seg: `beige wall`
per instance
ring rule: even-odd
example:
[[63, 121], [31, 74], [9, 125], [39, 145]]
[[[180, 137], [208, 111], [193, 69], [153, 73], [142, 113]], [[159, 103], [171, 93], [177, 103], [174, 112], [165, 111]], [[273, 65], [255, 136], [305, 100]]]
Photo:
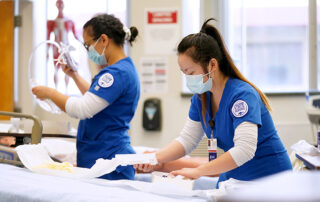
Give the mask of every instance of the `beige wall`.
[[[144, 29], [144, 16], [145, 8], [179, 8], [178, 21], [181, 30], [181, 11], [182, 5], [181, 0], [164, 0], [160, 1], [152, 0], [151, 1], [145, 0], [137, 0], [131, 3], [130, 22], [132, 26], [136, 26], [139, 30], [139, 35], [138, 42], [134, 44], [131, 50], [131, 55], [139, 71], [140, 68], [140, 61], [141, 57], [155, 56], [168, 57], [168, 92], [159, 94], [141, 93], [141, 97], [138, 106], [136, 114], [131, 124], [131, 128], [130, 132], [132, 139], [132, 145], [139, 145], [157, 147], [161, 147], [165, 145], [178, 135], [187, 116], [188, 108], [188, 100], [180, 97], [182, 82], [181, 74], [177, 62], [177, 57], [175, 54], [169, 55], [151, 55], [144, 52], [144, 40], [145, 36]], [[142, 108], [144, 100], [150, 97], [156, 97], [161, 99], [162, 105], [162, 130], [159, 132], [149, 132], [142, 129]]]
[[[190, 102], [190, 98], [182, 98], [180, 95], [182, 87], [182, 80], [177, 61], [177, 55], [167, 55], [168, 59], [168, 75], [169, 88], [167, 94], [150, 94], [142, 93], [138, 106], [137, 111], [131, 123], [131, 128], [130, 132], [133, 145], [138, 145], [156, 147], [163, 147], [173, 139], [179, 135], [188, 114], [188, 110]], [[35, 114], [44, 120], [62, 120], [71, 121], [74, 127], [77, 125], [77, 120], [70, 118], [66, 115], [53, 115], [45, 112], [34, 104], [28, 88], [27, 73], [27, 61], [34, 45], [33, 35], [34, 33], [32, 19], [34, 9], [31, 2], [22, 1], [21, 12], [23, 19], [23, 24], [20, 31], [19, 58], [19, 100], [17, 104], [21, 108], [23, 112]], [[304, 109], [305, 101], [304, 96], [271, 96], [270, 100], [273, 107], [273, 111], [272, 115], [277, 126], [280, 136], [287, 148], [300, 139], [304, 139], [312, 141], [309, 122]], [[155, 8], [159, 7], [168, 8], [173, 7], [182, 9], [181, 0], [135, 0], [131, 1], [130, 20], [130, 24], [138, 28], [140, 33], [137, 41], [131, 50], [131, 55], [139, 71], [140, 68], [140, 57], [153, 56], [144, 53], [144, 32], [143, 28], [144, 8]], [[150, 97], [157, 97], [161, 99], [162, 103], [163, 126], [161, 132], [147, 132], [142, 127], [142, 109], [143, 101]], [[219, 18], [219, 7], [215, 6], [210, 10], [208, 4], [216, 3], [217, 1], [204, 0], [204, 8], [206, 8], [204, 18], [209, 17], [212, 11], [214, 17]], [[181, 26], [181, 20], [179, 17], [179, 22]]]

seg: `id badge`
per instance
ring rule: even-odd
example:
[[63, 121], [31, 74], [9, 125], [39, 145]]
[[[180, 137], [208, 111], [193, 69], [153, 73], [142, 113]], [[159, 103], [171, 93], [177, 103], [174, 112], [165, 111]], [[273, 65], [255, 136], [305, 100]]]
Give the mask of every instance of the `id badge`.
[[212, 138], [208, 139], [208, 149], [209, 161], [213, 160], [217, 158], [217, 139], [215, 138]]

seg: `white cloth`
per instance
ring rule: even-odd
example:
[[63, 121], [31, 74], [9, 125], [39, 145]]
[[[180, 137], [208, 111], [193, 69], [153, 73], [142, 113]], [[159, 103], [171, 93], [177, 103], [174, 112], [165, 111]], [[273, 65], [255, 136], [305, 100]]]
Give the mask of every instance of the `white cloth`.
[[81, 97], [69, 97], [66, 103], [65, 109], [67, 114], [71, 116], [72, 117], [82, 119], [91, 118], [96, 114], [108, 106], [109, 104], [107, 101], [92, 93], [88, 92], [87, 92]]
[[[229, 150], [230, 154], [238, 166], [243, 164], [253, 158], [257, 147], [257, 138], [258, 130], [257, 125], [249, 122], [243, 122], [236, 128], [234, 137], [233, 142], [234, 140], [234, 147]], [[185, 154], [189, 154], [193, 150], [195, 149], [202, 139], [204, 135], [204, 131], [200, 122], [194, 121], [188, 117], [179, 137], [175, 140], [181, 143], [185, 150]]]
[[77, 153], [75, 140], [58, 138], [46, 137], [45, 137], [41, 139], [41, 145], [43, 145], [46, 149], [51, 157], [55, 157], [54, 158], [59, 160], [62, 162], [68, 162], [75, 166], [76, 162], [76, 153]]
[[305, 140], [301, 140], [299, 141], [290, 147], [295, 153], [304, 154], [315, 155], [315, 156], [320, 154], [320, 152], [317, 148], [310, 144], [306, 141]]
[[290, 147], [293, 151], [290, 155], [290, 159], [293, 169], [293, 171], [298, 171], [307, 170], [307, 168], [303, 161], [297, 158], [296, 155], [297, 154], [303, 158], [307, 159], [308, 160], [316, 162], [320, 155], [320, 151], [315, 147], [304, 140], [301, 140], [299, 141]]
[[231, 155], [237, 165], [240, 166], [242, 165], [253, 158], [255, 154], [255, 152], [257, 148], [257, 143], [258, 129], [257, 125], [249, 122], [243, 122], [235, 129], [234, 142], [234, 147], [229, 150], [230, 155]]
[[202, 139], [204, 135], [204, 131], [200, 122], [194, 121], [192, 120], [188, 117], [182, 130], [179, 137], [175, 139], [184, 147], [185, 153], [186, 155], [190, 153], [191, 151], [195, 149]]

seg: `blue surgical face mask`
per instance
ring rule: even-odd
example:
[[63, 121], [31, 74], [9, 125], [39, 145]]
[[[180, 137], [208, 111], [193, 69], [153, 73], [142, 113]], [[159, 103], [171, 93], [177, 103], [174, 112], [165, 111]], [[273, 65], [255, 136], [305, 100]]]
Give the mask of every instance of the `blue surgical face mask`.
[[94, 48], [100, 39], [101, 37], [96, 41], [97, 42], [93, 45], [92, 45], [89, 47], [88, 56], [92, 61], [98, 65], [106, 65], [107, 63], [107, 61], [104, 54], [105, 52], [105, 48], [106, 48], [105, 46], [101, 55], [99, 55], [99, 54]]
[[210, 76], [209, 76], [208, 80], [204, 83], [203, 81], [203, 77], [209, 75], [210, 73], [210, 72], [206, 74], [192, 75], [185, 75], [186, 78], [186, 82], [187, 86], [192, 93], [202, 94], [203, 93], [209, 91], [212, 87], [212, 80]]

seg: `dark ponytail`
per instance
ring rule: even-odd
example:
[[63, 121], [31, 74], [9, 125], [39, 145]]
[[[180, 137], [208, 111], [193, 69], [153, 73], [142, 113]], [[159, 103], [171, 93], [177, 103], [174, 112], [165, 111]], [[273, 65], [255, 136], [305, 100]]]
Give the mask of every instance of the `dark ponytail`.
[[138, 31], [136, 27], [132, 26], [133, 27], [130, 27], [131, 36], [130, 37], [128, 40], [131, 46], [132, 46], [132, 42], [135, 41], [136, 38], [138, 34]]
[[[178, 54], [186, 54], [196, 63], [200, 64], [204, 72], [208, 74], [207, 66], [209, 65], [209, 61], [214, 57], [218, 62], [220, 71], [226, 76], [232, 78], [236, 78], [248, 83], [258, 92], [262, 100], [266, 106], [269, 111], [272, 111], [268, 100], [261, 90], [260, 90], [243, 76], [237, 68], [234, 63], [226, 48], [222, 38], [217, 28], [207, 23], [215, 18], [210, 18], [204, 22], [199, 33], [189, 35], [183, 38], [178, 47]], [[205, 123], [205, 119], [206, 107], [207, 103], [206, 93], [201, 94], [202, 108], [202, 115]]]
[[[83, 27], [83, 29], [87, 29], [88, 27], [88, 34], [93, 37], [94, 40], [96, 40], [103, 34], [105, 34], [111, 39], [119, 46], [123, 46], [125, 40], [126, 34], [125, 30], [124, 32], [124, 27], [120, 20], [112, 15], [105, 14], [101, 14], [92, 18], [88, 21], [87, 21]], [[128, 40], [130, 44], [131, 46], [132, 44], [138, 34], [138, 31], [136, 27], [130, 27], [131, 36]]]

